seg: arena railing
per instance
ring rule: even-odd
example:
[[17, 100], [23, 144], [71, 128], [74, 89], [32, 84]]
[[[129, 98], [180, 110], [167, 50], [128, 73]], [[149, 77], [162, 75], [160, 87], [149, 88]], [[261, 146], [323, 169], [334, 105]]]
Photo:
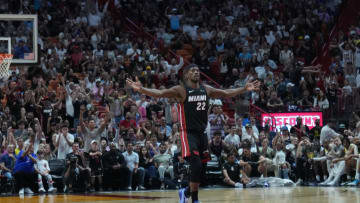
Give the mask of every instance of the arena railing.
[[271, 121], [271, 126], [273, 130], [276, 129], [276, 122], [275, 117], [270, 114], [272, 113], [267, 112], [263, 109], [255, 105], [250, 102], [249, 108], [249, 112], [250, 116], [256, 117], [255, 118], [259, 121], [260, 121], [262, 127], [263, 125], [261, 115], [262, 114], [264, 114], [270, 117], [272, 122]]

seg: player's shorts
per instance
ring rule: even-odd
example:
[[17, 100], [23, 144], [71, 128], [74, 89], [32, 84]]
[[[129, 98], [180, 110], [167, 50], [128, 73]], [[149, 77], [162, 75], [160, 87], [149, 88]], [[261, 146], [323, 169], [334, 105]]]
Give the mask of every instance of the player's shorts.
[[206, 135], [202, 132], [196, 132], [190, 131], [192, 132], [181, 132], [180, 136], [181, 140], [182, 152], [182, 157], [185, 158], [191, 156], [199, 156], [202, 161], [205, 162], [209, 160], [210, 156], [208, 152], [208, 139]]

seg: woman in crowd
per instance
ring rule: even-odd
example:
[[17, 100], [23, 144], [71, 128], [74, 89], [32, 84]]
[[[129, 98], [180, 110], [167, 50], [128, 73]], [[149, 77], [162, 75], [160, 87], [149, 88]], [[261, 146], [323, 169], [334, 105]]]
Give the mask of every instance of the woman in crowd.
[[144, 177], [149, 179], [149, 185], [151, 185], [154, 178], [155, 179], [157, 176], [157, 170], [154, 165], [153, 160], [153, 159], [150, 155], [146, 147], [144, 146], [142, 147], [141, 147], [139, 155], [139, 167], [143, 167], [145, 169], [145, 173], [146, 177]]

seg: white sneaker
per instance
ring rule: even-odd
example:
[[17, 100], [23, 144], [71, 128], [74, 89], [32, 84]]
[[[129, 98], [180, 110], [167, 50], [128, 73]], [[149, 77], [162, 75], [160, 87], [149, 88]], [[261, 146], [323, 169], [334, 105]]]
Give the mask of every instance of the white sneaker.
[[243, 184], [242, 184], [238, 182], [235, 184], [235, 188], [243, 188]]
[[19, 191], [19, 195], [24, 195], [24, 188], [21, 188]]
[[48, 192], [56, 192], [58, 190], [56, 188], [52, 187], [51, 186], [48, 190]]
[[29, 194], [33, 194], [33, 191], [29, 188], [25, 188], [25, 193]]
[[45, 193], [46, 192], [44, 188], [42, 187], [40, 188], [39, 188], [38, 192], [41, 193]]
[[166, 184], [162, 183], [160, 189], [161, 190], [165, 190], [165, 185]]
[[319, 184], [319, 185], [324, 186], [329, 185], [327, 184], [331, 182], [332, 180], [333, 182], [334, 177], [333, 176], [329, 176], [325, 181]]

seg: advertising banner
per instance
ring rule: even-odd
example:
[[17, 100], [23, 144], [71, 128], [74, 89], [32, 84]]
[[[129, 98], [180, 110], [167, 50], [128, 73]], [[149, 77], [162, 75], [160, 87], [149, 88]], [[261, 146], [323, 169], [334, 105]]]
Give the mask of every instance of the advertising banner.
[[323, 123], [323, 117], [322, 112], [295, 112], [293, 113], [275, 113], [263, 114], [261, 115], [262, 121], [262, 126], [266, 126], [265, 125], [268, 121], [271, 127], [272, 125], [273, 119], [273, 117], [276, 125], [276, 128], [279, 129], [283, 126], [287, 126], [290, 130], [290, 127], [296, 125], [296, 120], [297, 116], [302, 118], [302, 123], [306, 125], [311, 129], [311, 128], [315, 127], [315, 121], [316, 119], [320, 119], [320, 124], [322, 127]]

